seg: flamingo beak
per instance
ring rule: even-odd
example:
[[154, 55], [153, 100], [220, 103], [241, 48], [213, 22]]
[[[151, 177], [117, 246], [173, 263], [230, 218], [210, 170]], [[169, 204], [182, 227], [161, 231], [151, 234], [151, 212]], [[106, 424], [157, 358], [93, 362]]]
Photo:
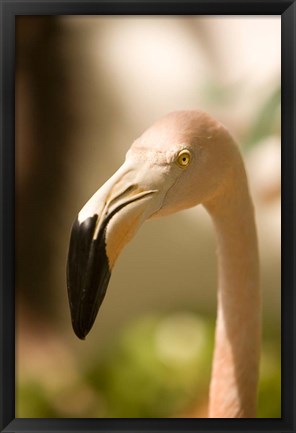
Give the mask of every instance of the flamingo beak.
[[67, 288], [73, 329], [78, 338], [84, 339], [91, 329], [104, 298], [110, 278], [112, 268], [118, 255], [124, 246], [131, 238], [140, 226], [156, 209], [159, 205], [158, 200], [153, 200], [158, 190], [147, 188], [147, 184], [143, 187], [138, 183], [139, 175], [135, 176], [134, 170], [126, 162], [94, 195], [81, 210], [73, 225], [70, 240], [67, 265]]

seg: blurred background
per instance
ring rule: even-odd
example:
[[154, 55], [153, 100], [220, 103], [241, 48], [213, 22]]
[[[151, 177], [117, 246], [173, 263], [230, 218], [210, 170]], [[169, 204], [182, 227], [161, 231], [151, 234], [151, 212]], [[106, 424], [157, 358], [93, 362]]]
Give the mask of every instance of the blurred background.
[[280, 17], [121, 17], [76, 16], [50, 17], [20, 17], [16, 18], [16, 337], [16, 417], [207, 417], [207, 411], [216, 309], [217, 278], [214, 234], [210, 219], [201, 206], [159, 220], [146, 222], [120, 256], [113, 272], [105, 300], [92, 330], [85, 341], [78, 340], [72, 331], [67, 296], [65, 271], [71, 226], [78, 212], [89, 198], [120, 166], [131, 143], [160, 116], [174, 110], [202, 108], [224, 123], [238, 141], [247, 167], [252, 194], [255, 204], [260, 247], [263, 302], [263, 340], [258, 410], [258, 417], [281, 417], [280, 375], [280, 302], [281, 298], [280, 253]]

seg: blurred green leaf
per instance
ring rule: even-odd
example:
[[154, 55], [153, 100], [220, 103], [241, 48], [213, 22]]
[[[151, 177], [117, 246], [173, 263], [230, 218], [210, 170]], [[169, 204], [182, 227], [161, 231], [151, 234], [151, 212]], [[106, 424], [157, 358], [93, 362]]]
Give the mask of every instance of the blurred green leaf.
[[207, 102], [212, 104], [217, 105], [217, 104], [222, 106], [226, 104], [231, 104], [236, 100], [238, 95], [241, 90], [242, 82], [237, 82], [226, 85], [222, 85], [222, 84], [214, 80], [208, 79], [204, 84], [202, 91], [203, 93], [203, 97]]
[[255, 145], [267, 136], [280, 133], [280, 126], [279, 122], [280, 114], [281, 92], [280, 87], [276, 87], [269, 96], [266, 100], [263, 105], [258, 108], [254, 122], [252, 126], [249, 134], [244, 143], [244, 147], [248, 149]]

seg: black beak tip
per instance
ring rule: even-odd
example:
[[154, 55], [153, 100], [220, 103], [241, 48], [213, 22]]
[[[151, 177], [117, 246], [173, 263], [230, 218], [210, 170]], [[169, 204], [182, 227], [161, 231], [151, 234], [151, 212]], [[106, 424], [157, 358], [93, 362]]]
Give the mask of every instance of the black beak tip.
[[79, 327], [79, 329], [74, 321], [73, 321], [72, 320], [72, 325], [75, 335], [81, 340], [85, 340], [88, 333], [90, 332], [85, 329]]
[[85, 340], [87, 335], [88, 335], [92, 328], [98, 311], [98, 307], [94, 312], [90, 313], [88, 309], [84, 312], [79, 309], [73, 309], [71, 312], [73, 313], [71, 318], [72, 320], [72, 327], [75, 334], [80, 340]]
[[91, 329], [93, 325], [99, 309], [103, 301], [111, 274], [108, 259], [106, 252], [105, 235], [105, 226], [102, 227], [97, 238], [93, 237], [98, 216], [97, 214], [80, 223], [77, 219], [72, 228], [67, 265], [67, 285], [72, 324], [76, 336], [83, 341]]
[[85, 341], [86, 337], [87, 336], [81, 336], [76, 333], [76, 335], [80, 340]]

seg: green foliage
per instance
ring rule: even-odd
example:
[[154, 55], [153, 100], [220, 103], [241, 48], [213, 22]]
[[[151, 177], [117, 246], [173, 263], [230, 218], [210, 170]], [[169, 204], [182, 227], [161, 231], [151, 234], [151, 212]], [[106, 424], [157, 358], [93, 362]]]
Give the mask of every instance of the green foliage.
[[105, 360], [104, 364], [93, 370], [88, 376], [89, 382], [96, 386], [106, 397], [108, 408], [106, 416], [117, 417], [169, 417], [181, 412], [192, 402], [196, 402], [198, 395], [202, 399], [207, 391], [210, 374], [213, 334], [213, 326], [198, 317], [183, 313], [165, 317], [153, 316], [140, 321], [124, 331], [120, 339], [117, 347], [109, 358]]
[[[77, 378], [67, 384], [49, 386], [48, 381], [39, 381], [31, 379], [18, 385], [16, 404], [18, 417], [130, 417], [149, 418], [183, 416], [191, 406], [197, 408], [207, 402], [213, 352], [214, 336], [214, 321], [193, 313], [185, 312], [162, 315], [151, 315], [131, 323], [115, 340], [102, 361], [94, 360], [90, 367], [81, 366], [81, 371]], [[265, 338], [262, 350], [258, 406], [258, 418], [275, 418], [281, 416], [281, 384], [280, 349], [277, 343], [279, 336], [269, 335]], [[63, 379], [63, 372], [57, 369], [57, 374]]]
[[43, 386], [39, 383], [33, 380], [29, 380], [29, 381], [19, 386], [16, 393], [16, 399], [17, 415], [21, 417], [35, 417], [39, 418], [54, 417], [58, 417], [59, 415], [54, 409], [50, 397]]
[[274, 134], [280, 135], [280, 126], [279, 121], [280, 115], [281, 91], [278, 87], [274, 89], [273, 88], [271, 93], [264, 102], [257, 110], [254, 120], [253, 124], [251, 125], [250, 132], [244, 144], [246, 148], [250, 148], [260, 142], [264, 138]]
[[281, 372], [280, 353], [280, 349], [277, 344], [271, 341], [264, 344], [262, 353], [260, 373], [258, 404], [258, 417], [263, 418], [277, 418], [281, 417]]

